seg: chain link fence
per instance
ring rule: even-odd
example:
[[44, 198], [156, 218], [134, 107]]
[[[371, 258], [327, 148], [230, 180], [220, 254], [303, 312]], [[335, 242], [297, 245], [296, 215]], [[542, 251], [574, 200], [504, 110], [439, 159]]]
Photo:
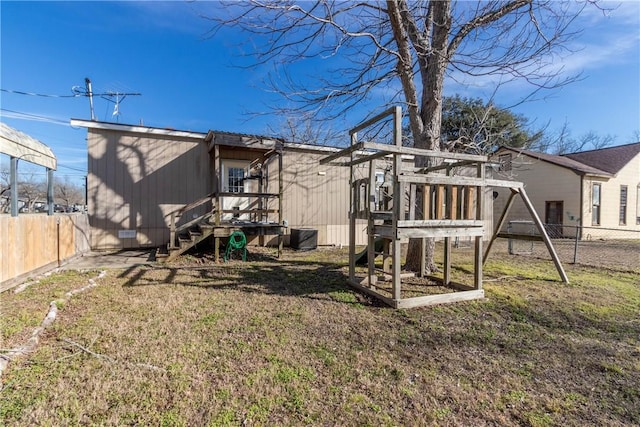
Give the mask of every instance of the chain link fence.
[[[545, 224], [545, 228], [561, 261], [561, 262], [587, 265], [621, 271], [629, 271], [640, 272], [640, 231], [597, 227], [570, 226], [553, 224]], [[525, 237], [520, 239], [511, 238], [507, 239], [507, 250], [509, 254], [547, 259], [551, 258], [544, 242], [540, 240], [533, 240], [540, 236], [535, 224], [531, 221], [512, 221], [507, 224], [507, 233]], [[531, 240], [525, 240], [527, 236], [531, 236]]]

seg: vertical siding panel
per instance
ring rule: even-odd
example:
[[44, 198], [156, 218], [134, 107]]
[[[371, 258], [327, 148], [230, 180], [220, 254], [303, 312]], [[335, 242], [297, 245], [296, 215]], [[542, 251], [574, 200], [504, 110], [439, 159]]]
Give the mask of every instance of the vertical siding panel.
[[164, 171], [159, 169], [158, 162], [162, 165], [167, 161], [166, 158], [171, 156], [171, 143], [159, 140], [149, 139], [147, 149], [151, 160], [145, 165], [146, 169], [145, 184], [143, 188], [147, 197], [146, 200], [147, 210], [149, 215], [145, 218], [147, 231], [152, 243], [158, 245], [162, 243], [167, 243], [162, 240], [158, 241], [161, 236], [157, 235], [159, 229], [164, 228], [164, 217], [161, 206], [166, 196], [165, 192], [159, 182], [162, 178]]
[[[165, 174], [170, 178], [167, 186], [168, 192], [164, 194], [164, 198], [163, 203], [166, 203], [169, 207], [169, 211], [175, 210], [179, 202], [176, 198], [180, 195], [181, 185], [179, 176], [175, 176], [174, 170], [179, 168], [180, 157], [179, 154], [179, 143], [173, 143], [166, 152], [171, 157], [170, 161], [172, 165], [172, 169]], [[159, 194], [162, 194], [161, 190], [159, 187], [158, 190]]]
[[[189, 149], [188, 145], [183, 142], [180, 142], [181, 150], [183, 154], [180, 158], [180, 167], [174, 172], [178, 177], [181, 183], [181, 191], [179, 194], [179, 198], [178, 203], [181, 205], [189, 203], [192, 199], [193, 189], [189, 184], [189, 180], [185, 172], [189, 171], [193, 172], [193, 168], [191, 164], [192, 154]], [[182, 222], [190, 220], [188, 218], [184, 218]]]
[[[185, 190], [181, 203], [186, 204], [196, 200], [196, 194], [197, 188], [195, 188], [195, 175], [196, 173], [194, 161], [194, 152], [192, 144], [183, 143], [183, 150], [185, 150], [187, 154], [184, 158], [184, 163], [179, 172], [184, 182]], [[190, 216], [185, 220], [190, 220], [192, 216]]]
[[135, 137], [132, 142], [132, 147], [136, 156], [134, 168], [131, 172], [133, 183], [132, 197], [136, 205], [134, 211], [137, 217], [132, 220], [136, 230], [136, 241], [138, 245], [147, 246], [149, 239], [149, 221], [153, 218], [149, 209], [149, 203], [152, 198], [149, 191], [149, 176], [153, 172], [148, 170], [148, 161], [154, 157], [150, 151], [150, 140], [146, 138]]
[[88, 130], [87, 139], [87, 147], [89, 159], [88, 163], [87, 186], [87, 210], [90, 220], [90, 225], [92, 229], [90, 237], [90, 243], [92, 247], [96, 246], [98, 233], [102, 230], [102, 225], [98, 217], [96, 209], [97, 206], [96, 201], [99, 193], [97, 176], [99, 172], [98, 169], [97, 153], [98, 149], [98, 142], [92, 130]]
[[131, 246], [129, 240], [131, 239], [120, 239], [117, 234], [119, 230], [125, 229], [129, 229], [131, 224], [129, 219], [130, 215], [133, 211], [133, 206], [134, 202], [132, 196], [133, 184], [131, 174], [129, 170], [130, 163], [135, 163], [131, 149], [129, 148], [131, 137], [123, 135], [116, 139], [116, 159], [114, 163], [114, 188], [116, 195], [116, 199], [119, 203], [116, 220], [116, 228], [113, 235], [121, 248], [127, 248]]
[[95, 199], [95, 221], [98, 223], [99, 231], [96, 235], [96, 244], [98, 248], [102, 248], [105, 241], [105, 234], [109, 232], [106, 222], [106, 215], [110, 204], [108, 199], [109, 195], [106, 189], [106, 151], [109, 140], [101, 135], [95, 135], [96, 143], [96, 154], [100, 157], [96, 157], [96, 168], [97, 174], [95, 178], [96, 192], [94, 195]]
[[106, 135], [107, 139], [106, 141], [104, 155], [101, 161], [101, 167], [103, 174], [101, 175], [102, 179], [101, 185], [102, 189], [102, 206], [99, 208], [101, 217], [103, 221], [103, 226], [104, 232], [102, 245], [109, 247], [113, 233], [113, 228], [109, 220], [110, 218], [114, 218], [113, 205], [118, 202], [112, 198], [113, 193], [111, 181], [113, 173], [109, 170], [108, 165], [112, 165], [114, 160], [111, 151], [113, 150], [114, 138], [112, 135]]
[[[193, 168], [190, 164], [191, 154], [188, 149], [185, 143], [181, 143], [182, 152], [188, 154], [180, 156], [181, 167], [176, 171], [179, 177], [182, 186], [182, 190], [180, 194], [180, 198], [179, 202], [181, 205], [189, 203], [192, 195], [192, 188], [190, 188], [189, 183], [186, 172], [189, 171], [193, 172]], [[183, 220], [188, 222], [188, 217]]]
[[145, 245], [150, 244], [151, 240], [149, 224], [152, 212], [149, 208], [149, 200], [148, 193], [144, 191], [144, 187], [146, 179], [144, 172], [148, 156], [146, 152], [148, 143], [139, 136], [135, 138], [133, 146], [135, 151], [140, 157], [136, 159], [135, 166], [131, 173], [133, 181], [133, 188], [132, 196], [136, 203], [136, 212], [135, 227], [139, 230], [138, 243]]
[[146, 154], [146, 160], [143, 166], [144, 174], [140, 188], [142, 193], [141, 197], [144, 198], [144, 204], [142, 218], [144, 234], [148, 237], [144, 240], [145, 245], [160, 244], [157, 240], [156, 234], [156, 230], [163, 225], [160, 210], [160, 206], [162, 194], [158, 185], [158, 181], [163, 172], [161, 166], [165, 161], [166, 151], [170, 146], [167, 141], [153, 138], [145, 138], [144, 143], [144, 151]]
[[140, 173], [140, 160], [138, 149], [140, 137], [132, 135], [122, 142], [124, 146], [123, 153], [124, 157], [122, 158], [123, 194], [125, 197], [125, 208], [122, 223], [124, 229], [132, 230], [136, 230], [136, 239], [122, 239], [124, 245], [129, 248], [138, 246], [138, 238], [137, 234], [138, 222], [141, 201], [139, 195], [140, 194], [138, 177]]
[[141, 224], [144, 235], [144, 239], [138, 241], [145, 246], [158, 246], [162, 243], [156, 234], [156, 230], [161, 226], [160, 222], [161, 212], [158, 188], [157, 182], [161, 173], [154, 165], [162, 155], [163, 152], [169, 145], [164, 141], [149, 138], [145, 140], [144, 150], [147, 154], [145, 163], [143, 165], [144, 174], [141, 178], [140, 189], [143, 202], [141, 209]]
[[294, 186], [292, 186], [292, 191], [297, 191], [300, 198], [300, 203], [296, 203], [297, 222], [298, 226], [303, 226], [307, 219], [306, 211], [309, 206], [308, 193], [303, 185], [304, 183], [302, 175], [304, 172], [304, 165], [302, 164], [303, 158], [298, 160], [295, 166], [296, 175], [294, 178]]
[[134, 197], [137, 203], [135, 225], [138, 231], [137, 236], [137, 242], [139, 245], [146, 246], [150, 244], [150, 224], [153, 220], [153, 211], [149, 208], [154, 198], [150, 186], [150, 181], [154, 175], [154, 171], [150, 169], [149, 163], [153, 162], [155, 157], [153, 151], [154, 146], [153, 141], [149, 138], [141, 138], [137, 137], [134, 146], [136, 150], [140, 153], [140, 157], [136, 162], [136, 171], [132, 174], [135, 185]]
[[109, 143], [106, 154], [107, 154], [106, 175], [107, 178], [106, 183], [107, 187], [114, 197], [109, 201], [108, 214], [105, 218], [108, 224], [110, 233], [109, 239], [111, 244], [115, 244], [117, 247], [121, 247], [117, 239], [117, 233], [121, 215], [120, 211], [122, 207], [122, 199], [117, 197], [120, 193], [117, 185], [116, 178], [118, 171], [117, 165], [118, 159], [117, 157], [118, 143], [119, 138], [115, 135], [111, 134], [109, 138]]
[[92, 230], [90, 234], [90, 245], [93, 247], [96, 243], [95, 241], [96, 235], [102, 227], [96, 215], [96, 206], [95, 199], [98, 193], [97, 183], [98, 163], [96, 157], [98, 144], [92, 131], [88, 130], [87, 138], [88, 166], [86, 196], [87, 209], [90, 219], [90, 223]]
[[327, 233], [328, 217], [330, 210], [329, 193], [332, 177], [326, 174], [322, 175], [319, 174], [321, 167], [319, 164], [320, 155], [314, 152], [313, 157], [313, 163], [311, 168], [312, 172], [312, 178], [315, 183], [315, 189], [317, 202], [316, 217], [315, 221], [318, 227], [322, 228], [322, 232], [318, 234], [319, 243], [326, 244], [328, 237]]

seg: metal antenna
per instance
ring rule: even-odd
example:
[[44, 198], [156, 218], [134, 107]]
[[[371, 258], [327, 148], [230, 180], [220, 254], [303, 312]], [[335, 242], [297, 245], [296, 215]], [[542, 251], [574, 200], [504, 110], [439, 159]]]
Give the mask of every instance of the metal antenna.
[[126, 93], [107, 91], [108, 92], [93, 94], [91, 80], [87, 77], [85, 80], [85, 86], [84, 90], [79, 86], [74, 86], [71, 91], [77, 96], [88, 96], [90, 104], [91, 121], [96, 121], [95, 116], [93, 99], [94, 95], [99, 96], [104, 99], [115, 104], [113, 115], [117, 117], [120, 115], [119, 106], [127, 96], [139, 96], [143, 94], [139, 93]]
[[89, 98], [90, 104], [91, 121], [95, 121], [94, 106], [93, 101], [93, 97], [91, 81], [88, 77], [85, 80], [86, 92]]

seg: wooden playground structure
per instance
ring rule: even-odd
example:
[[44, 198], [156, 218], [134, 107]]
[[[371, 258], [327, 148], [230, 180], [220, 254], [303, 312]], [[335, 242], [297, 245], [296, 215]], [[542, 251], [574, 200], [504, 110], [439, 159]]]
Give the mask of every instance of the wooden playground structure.
[[[483, 298], [483, 265], [496, 238], [500, 237], [536, 239], [544, 241], [562, 280], [569, 281], [541, 221], [527, 196], [522, 183], [513, 181], [487, 179], [484, 174], [489, 159], [483, 155], [443, 152], [402, 146], [401, 107], [393, 107], [350, 130], [351, 143], [349, 147], [322, 159], [320, 164], [335, 164], [350, 167], [350, 190], [349, 282], [352, 286], [383, 301], [394, 308], [407, 308]], [[416, 291], [414, 285], [409, 293], [405, 281], [416, 276], [426, 277], [425, 254], [427, 238], [444, 239], [443, 277], [427, 276], [430, 280], [440, 283], [449, 292], [434, 294]], [[456, 283], [451, 278], [451, 245], [454, 238], [472, 238], [474, 242], [474, 284]], [[484, 251], [483, 244], [487, 233], [483, 207], [485, 191], [489, 187], [505, 187], [511, 189], [511, 195]], [[539, 236], [521, 236], [499, 232], [517, 195], [521, 197], [538, 229]], [[401, 245], [410, 239], [421, 239], [421, 269], [416, 273], [401, 272]], [[359, 141], [358, 132], [389, 119], [390, 115], [393, 123], [393, 144]], [[358, 220], [367, 222], [368, 247], [365, 272], [356, 268], [356, 224]], [[382, 242], [382, 252], [375, 253], [376, 241]], [[415, 166], [421, 156], [428, 166]], [[382, 266], [378, 267], [375, 260], [378, 255], [382, 255]]]

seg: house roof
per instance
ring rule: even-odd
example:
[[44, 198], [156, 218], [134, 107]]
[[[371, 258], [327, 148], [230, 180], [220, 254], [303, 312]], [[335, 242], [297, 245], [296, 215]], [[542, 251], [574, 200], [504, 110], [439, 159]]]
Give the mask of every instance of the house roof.
[[[224, 135], [236, 138], [241, 142], [261, 140], [270, 142], [281, 141], [281, 138], [270, 137], [261, 135], [215, 130], [210, 130], [206, 133], [154, 127], [139, 125], [130, 125], [117, 123], [80, 119], [71, 119], [70, 124], [74, 126], [96, 129], [115, 130], [119, 131], [176, 137], [183, 137], [203, 140], [209, 142], [217, 135]], [[291, 149], [318, 151], [324, 152], [327, 151], [338, 151], [338, 148], [318, 145], [294, 143], [284, 141], [284, 148]], [[238, 144], [229, 144], [233, 146]]]
[[607, 177], [613, 176], [613, 174], [609, 172], [589, 165], [565, 156], [542, 153], [524, 149], [520, 149], [509, 147], [502, 147], [498, 152], [506, 150], [525, 155], [532, 158], [554, 164], [572, 170], [580, 175], [591, 175]]
[[617, 173], [636, 156], [640, 153], [640, 142], [601, 149], [573, 153], [562, 155], [565, 157], [579, 162], [604, 171], [613, 174]]
[[101, 122], [92, 120], [76, 119], [71, 119], [70, 122], [71, 126], [83, 127], [93, 129], [115, 130], [125, 132], [139, 133], [157, 135], [198, 139], [204, 139], [207, 134], [205, 133], [188, 131], [184, 131], [172, 129], [152, 127], [140, 125], [131, 125], [108, 122]]
[[49, 168], [53, 170], [57, 169], [57, 160], [52, 150], [48, 146], [34, 138], [7, 125], [0, 122], [0, 152], [25, 161]]

